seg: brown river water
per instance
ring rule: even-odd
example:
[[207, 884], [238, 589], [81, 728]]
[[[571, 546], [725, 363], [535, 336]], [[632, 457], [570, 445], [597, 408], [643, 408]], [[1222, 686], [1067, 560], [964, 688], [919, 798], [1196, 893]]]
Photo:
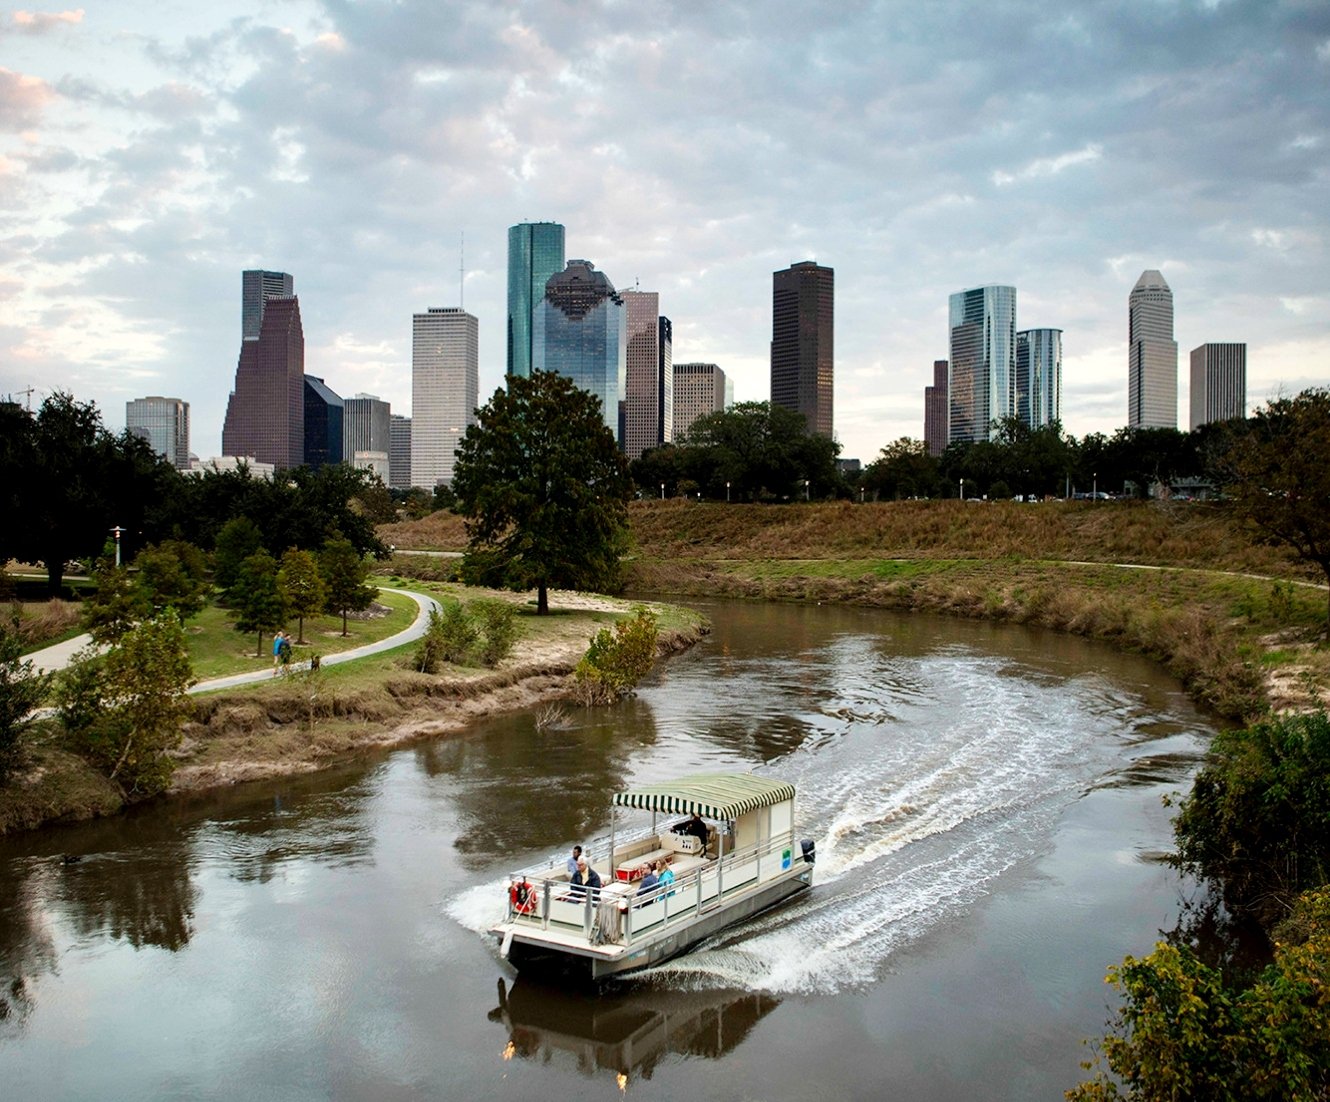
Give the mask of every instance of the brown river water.
[[[607, 710], [568, 709], [565, 728], [538, 732], [532, 715], [504, 716], [467, 734], [367, 759], [326, 773], [167, 803], [110, 821], [48, 830], [0, 842], [0, 1099], [88, 1099], [1000, 1099], [1060, 1098], [1109, 1014], [1106, 966], [1149, 949], [1195, 890], [1158, 860], [1171, 841], [1163, 795], [1186, 789], [1214, 726], [1155, 665], [1091, 643], [1041, 631], [845, 607], [703, 602], [715, 630], [700, 646], [663, 664], [635, 697]], [[756, 770], [796, 784], [800, 835], [817, 839], [814, 890], [646, 975], [595, 994], [552, 989], [515, 976], [482, 930], [502, 912], [504, 873], [562, 852], [573, 839], [603, 853], [614, 789], [694, 771]]]

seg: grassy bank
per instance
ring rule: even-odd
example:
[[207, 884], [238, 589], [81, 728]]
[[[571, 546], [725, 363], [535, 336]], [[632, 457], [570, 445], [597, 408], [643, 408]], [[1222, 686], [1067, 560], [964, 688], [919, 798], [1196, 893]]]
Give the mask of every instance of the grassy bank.
[[[414, 645], [311, 672], [305, 671], [195, 698], [194, 718], [185, 728], [170, 792], [177, 794], [241, 782], [315, 771], [355, 753], [384, 749], [460, 730], [476, 719], [566, 698], [568, 677], [597, 629], [631, 613], [632, 601], [551, 593], [551, 615], [540, 618], [523, 596], [437, 583], [411, 586], [441, 597], [470, 601], [483, 596], [509, 600], [517, 607], [520, 633], [512, 654], [495, 668], [449, 665], [433, 676], [412, 669]], [[38, 723], [25, 737], [25, 765], [13, 782], [0, 789], [0, 834], [53, 822], [78, 820], [116, 813], [125, 803], [119, 789], [65, 747], [61, 726], [52, 720]], [[691, 645], [706, 631], [705, 619], [683, 608], [655, 604], [661, 627], [661, 654]]]

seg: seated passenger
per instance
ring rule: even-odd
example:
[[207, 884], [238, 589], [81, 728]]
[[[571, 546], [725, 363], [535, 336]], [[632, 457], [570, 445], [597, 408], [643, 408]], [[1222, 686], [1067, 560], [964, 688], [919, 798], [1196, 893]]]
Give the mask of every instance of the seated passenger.
[[696, 837], [701, 844], [702, 850], [705, 851], [708, 839], [708, 828], [698, 813], [694, 812], [689, 821], [685, 824], [682, 832]]
[[[675, 880], [675, 875], [673, 871], [669, 866], [670, 857], [660, 859], [657, 863], [657, 882], [659, 886], [672, 888]], [[665, 894], [673, 895], [672, 890]]]
[[659, 882], [654, 867], [648, 867], [648, 870], [641, 880], [637, 894], [640, 895], [646, 894], [657, 886]]
[[571, 855], [567, 860], [567, 870], [569, 874], [570, 880], [577, 874], [578, 868], [578, 862], [582, 855], [582, 847], [579, 845], [573, 845]]
[[577, 861], [577, 871], [574, 875], [571, 882], [574, 889], [574, 894], [582, 894], [581, 889], [588, 888], [599, 889], [603, 886], [600, 877], [594, 870], [590, 868], [585, 857], [579, 857]]

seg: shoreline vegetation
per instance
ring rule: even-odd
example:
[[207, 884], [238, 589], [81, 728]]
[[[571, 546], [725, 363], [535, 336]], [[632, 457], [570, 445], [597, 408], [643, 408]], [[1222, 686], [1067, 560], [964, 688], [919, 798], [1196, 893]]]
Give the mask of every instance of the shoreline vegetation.
[[[193, 717], [186, 725], [165, 799], [187, 796], [237, 784], [310, 773], [340, 764], [360, 754], [380, 752], [460, 731], [476, 720], [543, 705], [574, 701], [573, 673], [597, 630], [629, 616], [640, 602], [589, 594], [551, 593], [551, 615], [537, 618], [526, 594], [507, 593], [445, 583], [411, 582], [395, 577], [390, 583], [442, 598], [503, 600], [518, 609], [519, 634], [510, 656], [496, 667], [446, 665], [439, 674], [421, 674], [411, 667], [416, 644], [317, 671], [302, 670], [238, 688], [205, 693], [194, 698]], [[58, 721], [40, 720], [29, 734], [29, 767], [0, 792], [0, 834], [112, 815], [130, 805], [121, 790], [84, 760], [61, 747]], [[680, 607], [648, 603], [659, 620], [657, 658], [691, 647], [710, 629], [704, 618]]]
[[[1221, 506], [1189, 502], [1043, 502], [923, 501], [859, 504], [843, 502], [771, 506], [707, 504], [675, 500], [635, 502], [629, 512], [635, 542], [626, 569], [628, 592], [753, 599], [830, 601], [1024, 624], [1091, 637], [1152, 658], [1178, 677], [1194, 700], [1228, 720], [1245, 723], [1269, 713], [1306, 710], [1330, 705], [1330, 651], [1323, 645], [1326, 593], [1320, 572], [1280, 548], [1254, 541]], [[397, 547], [393, 569], [415, 577], [450, 577], [456, 561], [417, 553], [459, 550], [466, 540], [460, 519], [446, 512], [380, 529], [381, 538]]]

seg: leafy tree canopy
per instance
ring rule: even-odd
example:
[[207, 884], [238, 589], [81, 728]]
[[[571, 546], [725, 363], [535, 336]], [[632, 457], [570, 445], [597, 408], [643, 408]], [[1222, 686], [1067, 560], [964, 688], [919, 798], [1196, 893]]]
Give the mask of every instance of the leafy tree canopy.
[[378, 590], [365, 584], [369, 569], [361, 554], [348, 538], [339, 538], [327, 540], [319, 556], [319, 574], [326, 588], [326, 607], [328, 611], [341, 614], [343, 621], [343, 636], [347, 635], [347, 616], [349, 611], [359, 611], [369, 607]]
[[470, 539], [462, 570], [467, 580], [516, 590], [537, 589], [537, 613], [548, 613], [548, 588], [611, 589], [619, 584], [620, 558], [627, 545], [627, 501], [631, 493], [626, 464], [604, 420], [599, 400], [556, 373], [534, 372], [529, 378], [509, 377], [507, 390], [498, 390], [478, 414], [459, 447], [452, 487]]
[[256, 656], [262, 657], [262, 641], [264, 633], [272, 633], [281, 627], [285, 621], [288, 611], [277, 581], [277, 562], [266, 550], [260, 549], [242, 563], [236, 584], [230, 595], [231, 611], [237, 631], [257, 633]]

